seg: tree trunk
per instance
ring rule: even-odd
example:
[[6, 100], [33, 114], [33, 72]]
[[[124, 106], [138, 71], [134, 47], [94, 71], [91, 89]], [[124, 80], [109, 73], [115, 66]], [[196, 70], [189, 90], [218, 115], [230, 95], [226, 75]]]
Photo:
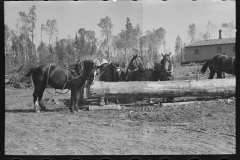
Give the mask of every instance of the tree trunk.
[[127, 58], [127, 50], [125, 46], [125, 66], [128, 65]]
[[236, 78], [230, 79], [218, 79], [194, 81], [166, 81], [148, 82], [144, 81], [132, 82], [96, 82], [91, 86], [90, 91], [90, 97], [93, 98], [99, 97], [112, 98], [141, 98], [148, 97], [150, 94], [152, 98], [156, 97], [158, 98], [177, 97], [192, 96], [196, 97], [215, 96], [219, 96], [223, 97], [230, 96], [234, 96], [236, 89]]
[[42, 27], [41, 29], [41, 45], [42, 43]]
[[24, 62], [26, 62], [26, 48], [25, 39], [24, 42]]
[[108, 47], [108, 55], [107, 56], [108, 60], [112, 61], [110, 59], [109, 48], [109, 44]]
[[51, 36], [50, 34], [49, 41], [49, 46], [50, 44]]
[[181, 65], [182, 63], [182, 47], [181, 49]]

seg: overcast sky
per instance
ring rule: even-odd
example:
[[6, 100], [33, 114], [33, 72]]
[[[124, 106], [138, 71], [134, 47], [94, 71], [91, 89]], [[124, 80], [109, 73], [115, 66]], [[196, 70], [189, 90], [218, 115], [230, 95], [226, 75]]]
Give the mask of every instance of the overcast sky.
[[[138, 24], [142, 27], [143, 33], [154, 28], [156, 29], [162, 26], [166, 31], [166, 47], [174, 54], [174, 46], [177, 35], [179, 35], [184, 42], [188, 42], [187, 35], [188, 26], [193, 23], [195, 23], [198, 33], [206, 31], [207, 22], [210, 21], [217, 26], [215, 30], [212, 34], [211, 39], [218, 39], [218, 31], [221, 27], [222, 23], [228, 23], [232, 21], [236, 24], [236, 6], [235, 1], [208, 0], [196, 1], [194, 2], [189, 0], [171, 1], [164, 2], [150, 0], [152, 1], [138, 2], [125, 1], [117, 2], [69, 1], [12, 1], [4, 2], [5, 18], [5, 23], [10, 27], [8, 28], [16, 30], [16, 24], [20, 11], [24, 11], [28, 13], [31, 6], [35, 5], [37, 18], [34, 43], [38, 46], [41, 40], [41, 34], [40, 30], [41, 24], [46, 24], [47, 20], [51, 20], [56, 19], [58, 24], [57, 27], [59, 31], [58, 39], [67, 38], [69, 34], [72, 38], [80, 28], [84, 28], [87, 30], [93, 30], [98, 38], [100, 39], [100, 28], [96, 25], [101, 21], [99, 20], [107, 15], [111, 18], [114, 26], [113, 31], [114, 35], [118, 34], [121, 30], [125, 28], [126, 18], [129, 17], [134, 28]], [[48, 43], [48, 36], [43, 33], [43, 41]]]

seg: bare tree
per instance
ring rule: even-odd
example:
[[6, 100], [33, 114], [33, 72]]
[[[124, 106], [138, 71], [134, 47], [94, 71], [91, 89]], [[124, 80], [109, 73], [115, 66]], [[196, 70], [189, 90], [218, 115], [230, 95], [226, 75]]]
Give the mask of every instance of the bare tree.
[[58, 22], [54, 19], [52, 20], [47, 20], [47, 22], [44, 28], [44, 32], [45, 31], [48, 36], [49, 34], [49, 46], [50, 44], [50, 40], [51, 42], [52, 36], [53, 36], [58, 34], [57, 23]]
[[[31, 33], [32, 39], [32, 54], [34, 51], [34, 43], [33, 45], [34, 32], [36, 20], [36, 13], [35, 12], [36, 8], [33, 4], [33, 6], [29, 8], [29, 12], [28, 17], [30, 25], [30, 29], [29, 27]], [[39, 56], [37, 51], [36, 54], [38, 61], [39, 63]]]
[[205, 40], [207, 35], [207, 37], [208, 41], [211, 37], [212, 32], [215, 30], [216, 26], [217, 25], [212, 24], [210, 20], [209, 21], [207, 24], [207, 30], [206, 35], [203, 35], [206, 37], [203, 37]]
[[223, 31], [225, 35], [229, 38], [232, 38], [233, 36], [236, 37], [234, 36], [235, 32], [235, 26], [233, 21], [228, 23], [224, 23], [223, 22], [222, 27], [226, 29]]
[[106, 38], [102, 41], [105, 47], [106, 44], [108, 49], [107, 52], [107, 56], [108, 60], [110, 56], [109, 53], [109, 47], [112, 37], [112, 31], [113, 25], [110, 17], [106, 16], [105, 18], [101, 18], [100, 22], [97, 24], [101, 29], [101, 37], [102, 37]]
[[190, 38], [190, 43], [192, 43], [196, 41], [196, 37], [197, 31], [196, 27], [194, 23], [193, 23], [189, 25], [189, 30], [187, 31], [188, 35], [189, 40]]

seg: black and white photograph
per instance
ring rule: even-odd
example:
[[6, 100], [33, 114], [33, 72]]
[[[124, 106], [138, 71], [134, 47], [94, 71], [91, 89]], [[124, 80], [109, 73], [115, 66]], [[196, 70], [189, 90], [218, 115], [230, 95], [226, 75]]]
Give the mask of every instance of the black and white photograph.
[[4, 1], [5, 94], [5, 120], [4, 151], [5, 155], [141, 155], [229, 155], [236, 154], [236, 83], [235, 60], [236, 28], [236, 1], [208, 0], [195, 1], [185, 0], [176, 0], [162, 1], [152, 0], [130, 1], [110, 0], [112, 1]]

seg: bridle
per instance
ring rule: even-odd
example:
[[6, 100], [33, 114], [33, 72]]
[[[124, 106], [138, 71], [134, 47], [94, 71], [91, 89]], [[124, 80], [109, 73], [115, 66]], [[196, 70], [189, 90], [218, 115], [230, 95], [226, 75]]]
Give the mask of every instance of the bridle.
[[[169, 75], [173, 74], [174, 71], [173, 66], [171, 63], [171, 62], [168, 58], [164, 57], [166, 60], [166, 62], [167, 60], [169, 64], [170, 64], [168, 68], [169, 69], [164, 72], [163, 72], [162, 68], [160, 68], [160, 73], [164, 75], [169, 74]], [[161, 65], [162, 65], [162, 64], [161, 63]]]
[[[108, 70], [108, 67], [110, 67], [111, 64], [117, 69], [114, 69], [114, 72], [116, 72], [116, 70], [121, 69], [121, 67], [118, 67], [113, 63], [108, 64], [108, 66], [105, 67], [105, 69], [102, 71], [103, 72], [96, 76], [96, 78], [101, 76], [105, 71]], [[111, 78], [106, 77], [107, 80], [111, 81], [112, 79], [115, 79], [116, 80], [115, 77], [110, 74]], [[116, 74], [114, 73], [114, 74]], [[118, 72], [118, 71], [117, 71]], [[95, 79], [95, 78], [94, 79]]]

